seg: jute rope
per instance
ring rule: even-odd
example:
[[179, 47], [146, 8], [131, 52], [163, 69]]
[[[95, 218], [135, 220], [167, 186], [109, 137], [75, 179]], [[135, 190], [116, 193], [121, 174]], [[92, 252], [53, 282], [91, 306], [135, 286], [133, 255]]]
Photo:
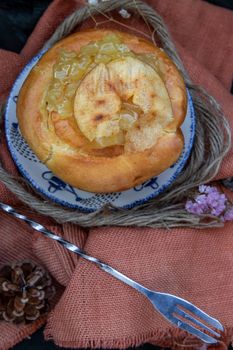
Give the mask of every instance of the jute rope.
[[159, 37], [164, 49], [174, 62], [182, 73], [193, 99], [197, 122], [195, 140], [191, 156], [184, 170], [171, 187], [157, 197], [142, 205], [129, 210], [122, 210], [105, 207], [95, 213], [85, 214], [77, 210], [66, 209], [55, 204], [33, 192], [24, 179], [12, 176], [0, 165], [0, 180], [29, 207], [42, 214], [51, 217], [60, 223], [70, 222], [79, 224], [86, 227], [95, 226], [113, 225], [128, 226], [128, 225], [154, 227], [164, 227], [169, 228], [179, 226], [202, 227], [211, 227], [223, 225], [217, 218], [204, 215], [200, 217], [194, 216], [186, 212], [184, 208], [184, 203], [198, 185], [210, 182], [217, 174], [222, 161], [231, 146], [231, 134], [229, 125], [217, 102], [200, 87], [193, 85], [185, 69], [161, 17], [147, 4], [139, 0], [109, 0], [94, 6], [86, 6], [76, 11], [64, 20], [44, 46], [43, 49], [50, 47], [59, 40], [69, 34], [79, 24], [90, 17], [94, 17], [100, 13], [104, 13], [122, 8], [126, 9], [132, 13], [140, 14], [151, 26]]

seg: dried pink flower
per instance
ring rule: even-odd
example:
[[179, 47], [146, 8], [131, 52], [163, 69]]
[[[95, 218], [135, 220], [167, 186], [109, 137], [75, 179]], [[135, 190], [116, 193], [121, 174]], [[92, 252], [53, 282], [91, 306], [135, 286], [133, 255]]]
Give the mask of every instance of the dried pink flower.
[[[188, 200], [186, 203], [185, 207], [188, 212], [193, 214], [195, 215], [206, 214], [210, 214], [217, 217], [222, 218], [227, 207], [227, 199], [225, 195], [219, 191], [217, 187], [211, 186], [210, 186], [203, 185], [199, 186], [199, 193], [201, 194], [196, 195], [193, 200]], [[226, 217], [231, 217], [233, 214], [233, 212], [229, 214], [230, 215]]]
[[232, 221], [233, 219], [233, 206], [232, 206], [229, 208], [228, 209], [225, 213], [224, 216], [224, 220], [227, 221]]
[[190, 213], [197, 215], [202, 214], [204, 213], [200, 205], [197, 203], [190, 200], [186, 202], [185, 209]]

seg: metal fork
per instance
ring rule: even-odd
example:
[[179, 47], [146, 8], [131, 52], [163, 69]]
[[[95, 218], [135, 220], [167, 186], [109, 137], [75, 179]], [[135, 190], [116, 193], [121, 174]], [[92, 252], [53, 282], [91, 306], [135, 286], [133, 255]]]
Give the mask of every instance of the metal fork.
[[[217, 319], [213, 318], [189, 302], [183, 299], [170, 294], [153, 291], [136, 282], [120, 272], [96, 258], [88, 255], [78, 247], [66, 240], [56, 235], [40, 224], [18, 213], [10, 206], [0, 202], [0, 208], [9, 214], [27, 223], [35, 230], [47, 237], [56, 241], [67, 249], [87, 260], [95, 264], [100, 268], [111, 275], [132, 287], [148, 298], [156, 310], [166, 318], [170, 322], [180, 328], [197, 337], [207, 343], [217, 343], [220, 336], [220, 334], [210, 327], [212, 327], [220, 331], [224, 330], [222, 325]], [[203, 332], [205, 329], [210, 335]]]

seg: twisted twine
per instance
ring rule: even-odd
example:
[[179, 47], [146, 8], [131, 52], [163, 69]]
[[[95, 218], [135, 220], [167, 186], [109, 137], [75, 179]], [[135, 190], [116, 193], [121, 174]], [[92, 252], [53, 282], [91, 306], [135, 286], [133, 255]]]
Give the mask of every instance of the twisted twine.
[[134, 13], [140, 14], [154, 30], [158, 36], [164, 49], [182, 73], [193, 99], [196, 117], [196, 132], [194, 146], [187, 165], [181, 174], [168, 189], [157, 197], [142, 205], [129, 210], [113, 209], [109, 205], [94, 213], [85, 214], [77, 210], [65, 209], [32, 192], [28, 186], [27, 181], [22, 178], [12, 176], [0, 164], [0, 180], [23, 202], [41, 214], [51, 217], [60, 223], [68, 222], [77, 223], [85, 227], [111, 225], [126, 226], [131, 225], [135, 226], [162, 227], [169, 228], [179, 226], [199, 227], [199, 228], [219, 226], [223, 224], [217, 218], [206, 215], [194, 216], [186, 212], [184, 205], [185, 199], [190, 196], [198, 185], [209, 182], [216, 176], [222, 161], [230, 147], [231, 141], [230, 127], [217, 102], [201, 88], [192, 83], [185, 69], [162, 19], [150, 6], [139, 0], [112, 0], [110, 1], [102, 2], [97, 6], [86, 6], [74, 12], [61, 23], [52, 36], [45, 44], [42, 49], [48, 48], [67, 35], [79, 24], [85, 20], [100, 13], [104, 14], [120, 8], [124, 8]]

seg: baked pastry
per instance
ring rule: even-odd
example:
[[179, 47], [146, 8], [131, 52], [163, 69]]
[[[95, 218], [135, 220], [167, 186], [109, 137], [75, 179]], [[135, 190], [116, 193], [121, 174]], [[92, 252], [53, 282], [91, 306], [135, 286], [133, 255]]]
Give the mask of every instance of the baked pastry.
[[29, 74], [20, 91], [17, 104], [17, 113], [20, 129], [28, 144], [42, 162], [64, 181], [80, 189], [92, 192], [113, 192], [129, 189], [150, 178], [159, 174], [176, 162], [181, 153], [184, 142], [180, 127], [186, 115], [187, 103], [185, 84], [175, 65], [162, 50], [150, 42], [130, 34], [111, 30], [90, 30], [73, 34], [62, 40], [45, 53]]

